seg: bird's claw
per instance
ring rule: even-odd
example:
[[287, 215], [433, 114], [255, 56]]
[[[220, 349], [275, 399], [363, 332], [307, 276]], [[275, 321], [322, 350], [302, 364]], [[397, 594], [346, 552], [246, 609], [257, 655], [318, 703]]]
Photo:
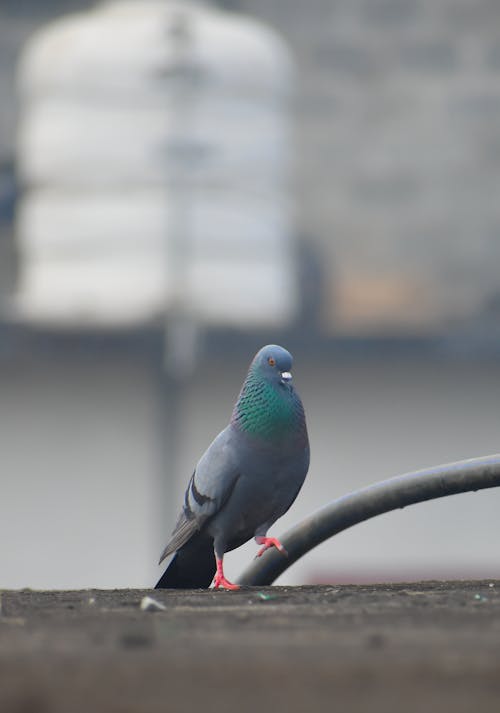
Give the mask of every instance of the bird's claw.
[[263, 545], [259, 551], [257, 552], [256, 557], [261, 557], [266, 550], [275, 547], [283, 556], [287, 557], [288, 553], [285, 548], [277, 538], [270, 538], [266, 537], [264, 538], [259, 538], [258, 543], [259, 544]]
[[214, 581], [214, 588], [216, 589], [221, 588], [229, 590], [236, 590], [241, 589], [239, 585], [232, 583], [228, 580], [222, 575], [216, 574]]
[[214, 579], [214, 589], [223, 588], [229, 590], [236, 590], [241, 589], [239, 585], [231, 583], [224, 575], [222, 558], [218, 558], [216, 554], [216, 573]]

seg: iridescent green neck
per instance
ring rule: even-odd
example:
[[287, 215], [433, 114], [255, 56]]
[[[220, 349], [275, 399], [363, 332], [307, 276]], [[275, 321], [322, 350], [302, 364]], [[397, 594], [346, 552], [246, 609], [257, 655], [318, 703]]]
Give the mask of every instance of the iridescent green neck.
[[281, 441], [283, 437], [293, 435], [297, 429], [301, 430], [301, 423], [304, 419], [302, 405], [292, 388], [269, 382], [257, 373], [256, 369], [251, 367], [233, 411], [231, 422], [234, 426], [251, 435], [267, 440]]

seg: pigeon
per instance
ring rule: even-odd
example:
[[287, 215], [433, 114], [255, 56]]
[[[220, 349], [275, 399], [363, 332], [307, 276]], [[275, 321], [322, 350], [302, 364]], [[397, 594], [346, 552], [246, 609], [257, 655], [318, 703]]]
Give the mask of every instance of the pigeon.
[[292, 383], [292, 355], [278, 345], [266, 345], [258, 352], [251, 363], [228, 425], [213, 441], [199, 461], [187, 487], [182, 510], [172, 535], [160, 558], [160, 563], [171, 554], [176, 553], [155, 588], [180, 588], [184, 589], [207, 588], [213, 581], [214, 587], [232, 590], [240, 587], [224, 577], [223, 560], [225, 553], [238, 547], [253, 537], [261, 548], [256, 556], [260, 556], [269, 548], [274, 547], [286, 556], [286, 550], [277, 538], [267, 536], [268, 529], [289, 509], [301, 489], [309, 467], [310, 449], [303, 405]]

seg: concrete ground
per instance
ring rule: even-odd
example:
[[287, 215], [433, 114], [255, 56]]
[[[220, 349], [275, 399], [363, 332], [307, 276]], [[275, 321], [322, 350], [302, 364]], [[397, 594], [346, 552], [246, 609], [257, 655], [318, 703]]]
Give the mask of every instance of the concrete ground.
[[[434, 710], [444, 713], [498, 712], [500, 708], [500, 581], [458, 581], [362, 586], [358, 585], [250, 588], [236, 592], [212, 591], [88, 590], [59, 592], [5, 591], [1, 593], [0, 638], [0, 710], [4, 713], [143, 713], [207, 711], [227, 712], [284, 711], [291, 713], [313, 710], [412, 713]], [[153, 597], [166, 608], [158, 611], [141, 611], [140, 604], [145, 594]]]

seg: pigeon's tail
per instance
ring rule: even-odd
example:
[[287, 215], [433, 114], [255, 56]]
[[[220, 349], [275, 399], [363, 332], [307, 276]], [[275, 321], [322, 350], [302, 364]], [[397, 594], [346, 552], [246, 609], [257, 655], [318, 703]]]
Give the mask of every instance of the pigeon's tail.
[[166, 570], [156, 585], [156, 589], [172, 588], [179, 589], [189, 589], [208, 588], [214, 577], [216, 569], [212, 538], [203, 535], [198, 533], [177, 551]]

